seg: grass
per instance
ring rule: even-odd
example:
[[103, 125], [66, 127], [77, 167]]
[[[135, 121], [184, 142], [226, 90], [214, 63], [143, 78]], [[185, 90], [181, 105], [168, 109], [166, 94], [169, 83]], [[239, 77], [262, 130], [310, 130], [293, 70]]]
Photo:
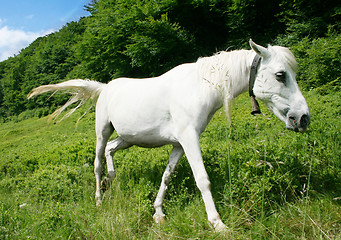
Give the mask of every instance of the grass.
[[285, 130], [283, 124], [261, 105], [264, 115], [256, 117], [250, 115], [249, 98], [245, 94], [234, 102], [232, 117], [232, 126], [230, 130], [221, 109], [214, 117], [201, 138], [202, 153], [212, 185], [212, 190], [218, 210], [229, 229], [225, 234], [215, 233], [208, 224], [204, 207], [200, 194], [195, 185], [189, 165], [184, 156], [180, 161], [178, 168], [172, 179], [164, 204], [167, 222], [159, 226], [152, 222], [153, 204], [171, 148], [167, 146], [156, 149], [146, 149], [135, 147], [118, 152], [114, 159], [117, 175], [110, 190], [105, 193], [103, 207], [95, 207], [93, 165], [95, 147], [94, 112], [87, 114], [75, 129], [75, 124], [82, 111], [57, 124], [48, 123], [46, 118], [33, 118], [18, 122], [1, 123], [0, 131], [0, 239], [341, 239], [341, 177], [340, 144], [341, 114], [340, 93], [323, 96], [309, 91], [306, 96], [313, 117], [309, 131], [305, 134], [299, 134]]

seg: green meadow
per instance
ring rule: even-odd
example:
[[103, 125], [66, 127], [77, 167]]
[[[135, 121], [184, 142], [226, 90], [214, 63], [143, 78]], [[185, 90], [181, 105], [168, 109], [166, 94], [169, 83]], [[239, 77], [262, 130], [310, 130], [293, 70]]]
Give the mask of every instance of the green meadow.
[[239, 96], [233, 104], [231, 126], [227, 121], [222, 109], [218, 111], [201, 137], [201, 147], [206, 169], [210, 177], [214, 198], [219, 212], [228, 229], [226, 233], [217, 233], [209, 226], [200, 193], [196, 186], [187, 160], [183, 156], [171, 181], [164, 205], [167, 221], [161, 225], [153, 223], [153, 204], [171, 149], [170, 145], [154, 149], [134, 147], [119, 152], [115, 155], [114, 162], [117, 174], [110, 189], [105, 193], [102, 207], [96, 207], [94, 199], [95, 183], [93, 164], [95, 150], [94, 111], [90, 111], [76, 124], [77, 120], [87, 108], [83, 107], [65, 120], [57, 123], [49, 122], [47, 117], [23, 119], [20, 115], [11, 121], [0, 124], [0, 239], [341, 239], [341, 162], [340, 158], [341, 100], [340, 92], [322, 95], [314, 91], [304, 92], [312, 115], [311, 124], [307, 132], [303, 134], [288, 131], [280, 121], [261, 104], [263, 114], [259, 116], [250, 115], [251, 106], [248, 95]]

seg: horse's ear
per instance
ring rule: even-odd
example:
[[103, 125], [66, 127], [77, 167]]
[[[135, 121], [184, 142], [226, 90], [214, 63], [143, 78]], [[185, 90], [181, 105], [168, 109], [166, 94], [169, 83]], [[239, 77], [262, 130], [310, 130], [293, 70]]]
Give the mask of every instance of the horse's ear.
[[264, 58], [267, 58], [270, 54], [267, 48], [263, 47], [259, 45], [258, 45], [251, 40], [253, 39], [250, 39], [249, 43], [252, 49], [259, 55]]

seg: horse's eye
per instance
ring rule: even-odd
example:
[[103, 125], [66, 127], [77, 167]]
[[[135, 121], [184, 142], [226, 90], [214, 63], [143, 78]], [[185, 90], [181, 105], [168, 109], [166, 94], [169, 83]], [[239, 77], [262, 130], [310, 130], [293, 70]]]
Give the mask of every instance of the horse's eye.
[[279, 81], [284, 83], [286, 78], [286, 73], [283, 71], [279, 71], [281, 72], [278, 72], [274, 75], [276, 75], [276, 79]]

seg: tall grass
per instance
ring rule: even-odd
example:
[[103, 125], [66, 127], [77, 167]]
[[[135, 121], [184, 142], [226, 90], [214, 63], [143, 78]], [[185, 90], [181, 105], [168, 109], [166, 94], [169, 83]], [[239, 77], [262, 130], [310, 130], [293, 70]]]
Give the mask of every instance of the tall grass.
[[169, 186], [164, 205], [167, 221], [160, 226], [153, 223], [152, 217], [153, 211], [152, 207], [171, 148], [167, 146], [156, 149], [146, 149], [135, 147], [117, 152], [114, 159], [117, 175], [110, 190], [104, 194], [103, 207], [96, 207], [94, 201], [94, 190], [93, 163], [95, 147], [94, 112], [87, 114], [75, 129], [75, 124], [82, 111], [58, 124], [47, 123], [46, 118], [40, 119], [34, 118], [23, 121], [3, 123], [0, 129], [0, 239], [341, 239], [341, 177], [340, 144], [341, 114], [340, 93], [321, 96], [313, 92], [305, 93], [312, 115], [312, 122], [307, 134], [299, 134], [285, 130], [284, 125], [261, 105], [264, 115], [256, 117], [250, 115], [249, 99], [245, 94], [235, 101], [232, 112], [232, 124], [230, 129], [222, 111], [218, 111], [200, 139], [204, 161], [212, 184], [212, 190], [218, 210], [228, 227], [227, 233], [215, 233], [207, 223], [205, 209], [186, 159], [182, 158]]

